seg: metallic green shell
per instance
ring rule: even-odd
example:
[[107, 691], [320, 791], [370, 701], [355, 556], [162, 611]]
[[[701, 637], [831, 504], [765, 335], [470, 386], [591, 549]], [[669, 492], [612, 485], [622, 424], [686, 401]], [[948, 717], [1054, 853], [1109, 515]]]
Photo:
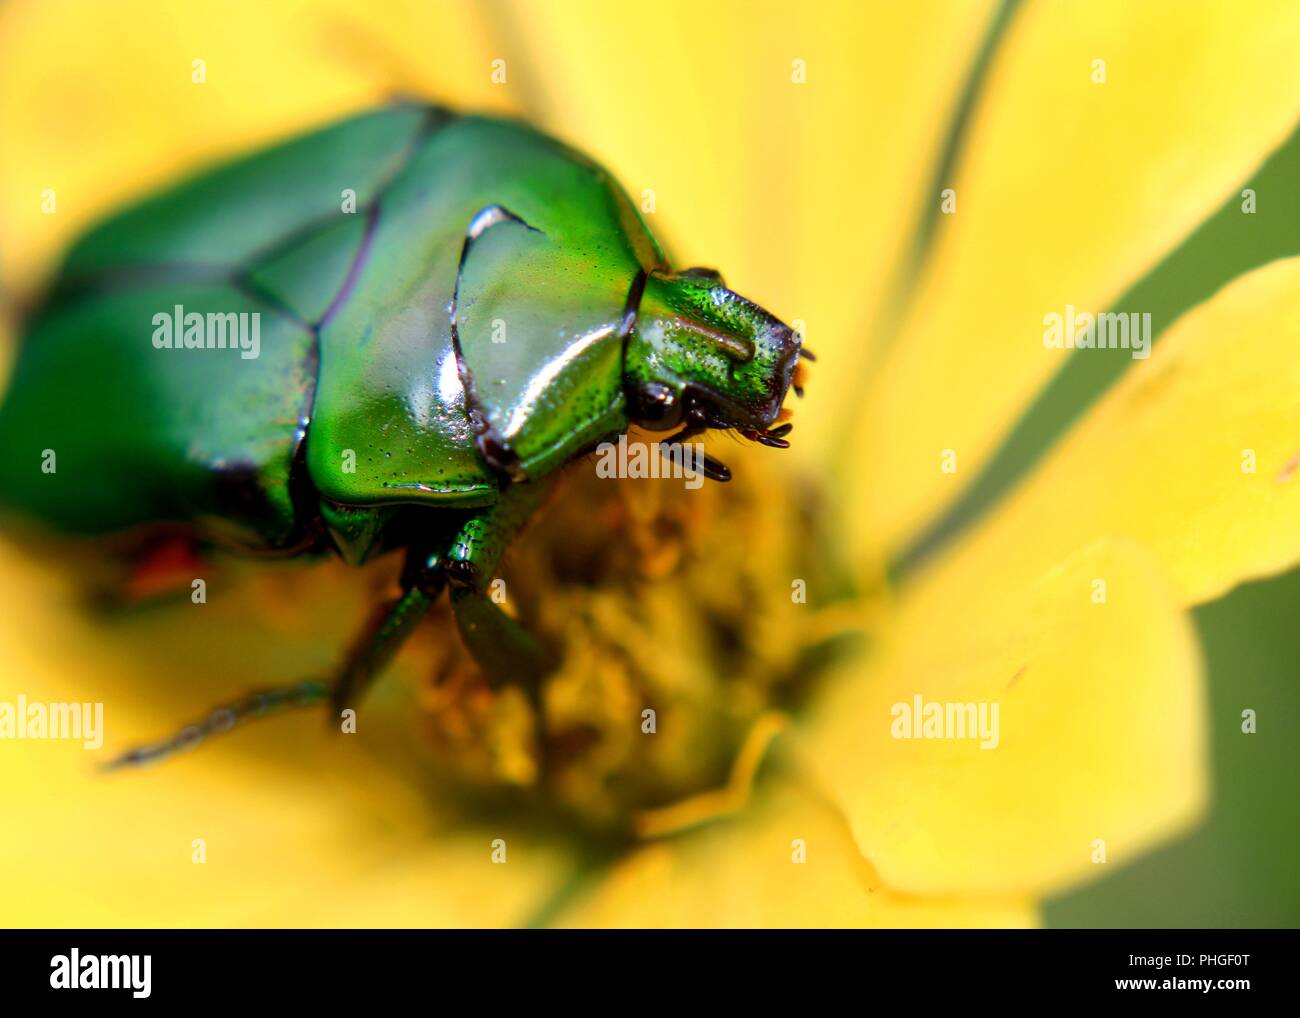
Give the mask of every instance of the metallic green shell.
[[[541, 477], [601, 438], [625, 427], [620, 328], [632, 281], [663, 258], [624, 194], [597, 165], [523, 124], [410, 105], [365, 114], [219, 168], [115, 216], [82, 239], [71, 251], [48, 301], [28, 327], [0, 414], [0, 503], [72, 533], [102, 534], [169, 519], [195, 525], [205, 535], [248, 548], [286, 547], [302, 527], [303, 462], [329, 522], [373, 541], [378, 517], [366, 508], [412, 503], [468, 507], [493, 502], [500, 482], [476, 448], [461, 373], [468, 372], [487, 424], [513, 448], [527, 477]], [[198, 313], [260, 312], [260, 356], [249, 360], [228, 349], [154, 349], [152, 317], [177, 305]], [[450, 311], [462, 248], [474, 214], [495, 204], [521, 219], [484, 230], [464, 260], [457, 311], [462, 363], [452, 348]]]

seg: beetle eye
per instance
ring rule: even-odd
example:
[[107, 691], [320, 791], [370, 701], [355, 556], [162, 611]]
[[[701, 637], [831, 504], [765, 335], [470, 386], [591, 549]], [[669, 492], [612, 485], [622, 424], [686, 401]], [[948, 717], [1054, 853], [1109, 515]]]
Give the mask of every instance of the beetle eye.
[[681, 421], [683, 414], [683, 402], [671, 388], [661, 383], [652, 382], [639, 387], [636, 391], [633, 415], [637, 423], [651, 430], [668, 430], [676, 427]]

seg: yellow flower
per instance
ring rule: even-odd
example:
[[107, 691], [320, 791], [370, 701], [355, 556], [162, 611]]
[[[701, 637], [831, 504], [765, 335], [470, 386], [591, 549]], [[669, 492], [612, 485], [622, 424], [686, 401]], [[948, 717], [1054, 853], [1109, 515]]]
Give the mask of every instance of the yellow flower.
[[[3, 897], [6, 925], [1015, 925], [1035, 922], [1037, 901], [1188, 828], [1207, 799], [1202, 671], [1188, 609], [1300, 559], [1296, 329], [1300, 260], [1279, 260], [1246, 273], [1182, 316], [999, 506], [895, 583], [884, 575], [956, 503], [1069, 352], [1043, 345], [1044, 316], [1070, 307], [1103, 312], [1223, 202], [1295, 126], [1300, 11], [1290, 4], [1023, 4], [1008, 14], [992, 3], [666, 3], [616, 12], [601, 2], [388, 3], [361, 14], [348, 2], [85, 3], [45, 0], [0, 8], [0, 292], [19, 302], [39, 285], [70, 238], [96, 216], [188, 168], [405, 92], [529, 116], [609, 165], [683, 264], [718, 264], [741, 291], [801, 325], [819, 358], [789, 454], [738, 454], [734, 487], [682, 495], [576, 480], [508, 565], [566, 660], [547, 688], [543, 726], [521, 696], [487, 693], [437, 617], [378, 686], [353, 738], [331, 737], [303, 717], [264, 722], [153, 770], [101, 776], [77, 745], [36, 740], [0, 742], [1, 864], [25, 878]], [[208, 605], [159, 607], [108, 621], [81, 612], [70, 580], [7, 546], [0, 550], [0, 699], [100, 700], [113, 748], [157, 733], [236, 692], [325, 670], [392, 572], [213, 564]], [[926, 704], [997, 705], [997, 727], [985, 740], [909, 738], [899, 716]], [[574, 526], [599, 518], [601, 535], [573, 543]]]

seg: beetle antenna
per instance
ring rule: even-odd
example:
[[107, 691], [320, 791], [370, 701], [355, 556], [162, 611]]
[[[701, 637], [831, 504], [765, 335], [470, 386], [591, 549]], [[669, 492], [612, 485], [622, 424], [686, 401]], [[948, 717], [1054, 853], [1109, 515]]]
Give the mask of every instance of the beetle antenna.
[[785, 449], [789, 447], [789, 443], [783, 436], [789, 429], [782, 430], [778, 428], [770, 431], [761, 431], [745, 429], [739, 432], [743, 437], [760, 444], [773, 448]]
[[329, 699], [333, 685], [317, 680], [304, 680], [290, 685], [256, 691], [241, 699], [213, 709], [204, 719], [184, 727], [169, 739], [135, 748], [101, 765], [100, 770], [107, 771], [150, 764], [195, 747], [209, 736], [229, 731], [242, 722], [277, 713], [290, 708], [318, 706]]
[[703, 459], [701, 470], [705, 477], [716, 482], [724, 483], [733, 479], [729, 466], [706, 453], [701, 455]]

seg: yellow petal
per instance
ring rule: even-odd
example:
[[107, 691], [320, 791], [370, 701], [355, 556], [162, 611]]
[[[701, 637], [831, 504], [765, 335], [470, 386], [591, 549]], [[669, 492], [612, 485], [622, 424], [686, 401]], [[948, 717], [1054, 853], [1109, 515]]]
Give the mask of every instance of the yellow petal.
[[[101, 624], [76, 613], [66, 585], [0, 548], [0, 702], [103, 703], [103, 748], [88, 749], [79, 741], [0, 739], [0, 786], [5, 835], [0, 841], [0, 869], [15, 875], [0, 901], [0, 921], [11, 926], [226, 926], [264, 925], [467, 926], [521, 924], [568, 878], [573, 864], [554, 846], [511, 824], [468, 825], [460, 813], [375, 757], [377, 703], [361, 708], [356, 736], [329, 735], [316, 712], [260, 722], [151, 769], [102, 774], [95, 764], [130, 745], [168, 732], [257, 683], [278, 684], [325, 665], [363, 610], [367, 592], [328, 569], [271, 581], [269, 592], [297, 592], [298, 600], [260, 604], [231, 594], [226, 572], [209, 573], [209, 603], [176, 605]], [[396, 673], [374, 690], [381, 702], [404, 687]], [[506, 864], [493, 863], [494, 839], [505, 841]]]
[[[30, 287], [66, 243], [92, 219], [191, 168], [405, 93], [429, 95], [455, 105], [514, 109], [516, 95], [492, 82], [491, 52], [480, 3], [391, 0], [361, 9], [346, 0], [282, 3], [242, 0], [177, 5], [166, 0], [122, 0], [109, 4], [70, 0], [0, 7], [0, 198], [0, 242], [6, 286], [20, 291]], [[54, 192], [54, 212], [43, 207], [46, 190]], [[202, 61], [202, 82], [195, 82], [196, 61]]]
[[577, 927], [691, 928], [708, 927], [941, 927], [1028, 926], [1036, 923], [1036, 912], [1027, 899], [1012, 897], [922, 897], [898, 894], [885, 887], [858, 854], [842, 817], [804, 788], [785, 783], [767, 794], [743, 816], [640, 848], [601, 877], [559, 917], [563, 925]]
[[[1098, 543], [1033, 581], [994, 597], [972, 581], [940, 611], [904, 600], [888, 646], [870, 669], [848, 667], [829, 688], [800, 741], [822, 780], [846, 813], [860, 848], [889, 887], [919, 894], [1038, 894], [1119, 866], [1188, 824], [1201, 809], [1207, 791], [1200, 659], [1189, 623], [1149, 558], [1132, 546]], [[925, 721], [931, 705], [974, 705], [986, 721], [980, 738], [954, 725], [934, 730], [950, 738], [903, 737], [916, 731], [912, 714]]]
[[[970, 127], [969, 148], [956, 169], [956, 214], [942, 217], [936, 246], [883, 370], [864, 396], [865, 419], [850, 440], [872, 469], [858, 472], [854, 504], [860, 540], [900, 548], [967, 486], [1068, 351], [1044, 347], [1045, 315], [1076, 310], [1101, 313], [1226, 198], [1294, 126], [1300, 92], [1300, 7], [1286, 1], [1227, 4], [1097, 0], [1084, 5], [1031, 4], [1014, 18]], [[1098, 60], [1104, 61], [1105, 83], [1094, 82]]]
[[1091, 540], [1113, 536], [1134, 539], [1155, 554], [1184, 605], [1213, 599], [1243, 580], [1280, 573], [1300, 559], [1300, 258], [1280, 260], [1241, 277], [1175, 323], [1146, 361], [1138, 361], [1003, 507], [917, 579], [917, 597], [941, 597], [974, 584], [1014, 583]]
[[714, 0], [703, 7], [692, 0], [664, 0], [649, 11], [631, 4], [614, 9], [604, 0], [537, 0], [517, 7], [521, 34], [532, 42], [527, 101], [542, 113], [543, 125], [602, 160], [619, 178], [678, 264], [718, 267], [733, 287], [788, 320], [800, 320], [806, 340], [819, 356], [796, 427], [799, 446], [808, 455], [829, 440], [840, 419], [834, 408], [860, 399], [855, 373], [866, 360], [866, 334], [906, 241], [961, 88], [996, 5], [985, 0], [958, 4], [937, 0], [895, 4], [821, 3], [794, 5], [777, 0]]

